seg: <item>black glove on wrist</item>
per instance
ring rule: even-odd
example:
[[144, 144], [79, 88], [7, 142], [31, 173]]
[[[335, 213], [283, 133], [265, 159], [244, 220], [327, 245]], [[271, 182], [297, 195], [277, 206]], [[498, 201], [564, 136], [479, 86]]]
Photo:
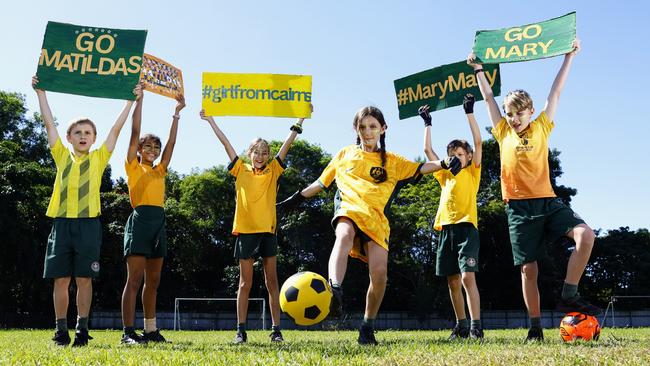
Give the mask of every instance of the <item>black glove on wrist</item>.
[[475, 97], [471, 94], [467, 94], [464, 96], [463, 103], [463, 108], [466, 114], [470, 114], [474, 112], [473, 109], [475, 101]]
[[291, 131], [295, 131], [299, 134], [301, 134], [303, 131], [302, 126], [299, 124], [297, 123], [293, 125], [290, 128]]
[[432, 118], [429, 111], [429, 106], [427, 105], [423, 105], [425, 106], [421, 106], [418, 110], [418, 114], [423, 118], [425, 127], [427, 126], [431, 126], [432, 122]]
[[305, 197], [301, 194], [301, 190], [298, 190], [292, 195], [283, 201], [279, 203], [276, 204], [277, 209], [284, 210], [293, 210], [297, 208], [305, 199]]
[[442, 168], [450, 171], [454, 176], [458, 174], [462, 168], [462, 165], [460, 159], [459, 160], [456, 156], [446, 157], [445, 159], [440, 161], [441, 166]]

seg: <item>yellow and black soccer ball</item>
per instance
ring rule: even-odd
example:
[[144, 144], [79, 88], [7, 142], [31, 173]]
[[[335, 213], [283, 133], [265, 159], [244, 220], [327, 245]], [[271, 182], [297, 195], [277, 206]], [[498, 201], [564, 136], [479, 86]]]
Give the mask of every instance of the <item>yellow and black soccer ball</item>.
[[280, 307], [296, 324], [308, 326], [316, 324], [325, 319], [329, 312], [330, 304], [332, 297], [332, 293], [328, 283], [321, 275], [313, 272], [299, 272], [288, 278], [284, 283], [280, 291]]

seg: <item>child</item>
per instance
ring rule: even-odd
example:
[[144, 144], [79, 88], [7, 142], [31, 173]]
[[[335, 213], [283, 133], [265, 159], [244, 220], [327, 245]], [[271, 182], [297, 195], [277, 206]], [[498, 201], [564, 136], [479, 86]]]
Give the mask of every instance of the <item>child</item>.
[[590, 256], [595, 237], [591, 228], [575, 213], [557, 198], [551, 185], [548, 161], [548, 138], [554, 126], [554, 117], [558, 101], [574, 57], [580, 49], [579, 41], [575, 40], [573, 50], [567, 54], [550, 90], [545, 107], [536, 119], [530, 120], [534, 113], [533, 102], [527, 92], [520, 90], [511, 91], [504, 99], [503, 107], [505, 118], [501, 114], [480, 64], [474, 64], [474, 54], [469, 54], [468, 63], [473, 67], [478, 79], [481, 92], [487, 103], [488, 110], [493, 126], [492, 132], [500, 147], [501, 159], [501, 181], [502, 193], [506, 206], [514, 263], [521, 266], [522, 290], [530, 319], [527, 341], [543, 341], [541, 322], [540, 301], [537, 280], [538, 272], [537, 261], [543, 254], [547, 243], [553, 242], [565, 236], [575, 241], [575, 248], [569, 259], [566, 276], [557, 310], [564, 312], [576, 311], [594, 315], [601, 311], [580, 297], [577, 291], [579, 282]]
[[367, 262], [370, 276], [370, 282], [367, 294], [364, 318], [359, 330], [358, 344], [373, 345], [377, 344], [374, 334], [374, 322], [384, 295], [387, 279], [387, 267], [390, 226], [385, 214], [399, 188], [420, 174], [425, 174], [442, 169], [450, 169], [453, 175], [460, 171], [460, 161], [455, 156], [442, 161], [431, 161], [424, 163], [416, 163], [394, 153], [386, 151], [385, 136], [387, 125], [379, 108], [369, 106], [359, 110], [354, 117], [353, 127], [357, 134], [357, 144], [345, 147], [338, 152], [325, 169], [319, 179], [306, 188], [295, 193], [279, 205], [289, 208], [296, 206], [303, 200], [313, 196], [336, 181], [338, 189], [335, 199], [335, 212], [332, 222], [336, 238], [329, 261], [328, 269], [330, 285], [334, 295], [330, 312], [335, 316], [342, 314], [342, 283], [344, 279], [349, 255]]
[[275, 158], [269, 162], [270, 148], [266, 140], [257, 138], [252, 141], [247, 151], [251, 164], [244, 163], [237, 155], [226, 136], [219, 128], [212, 117], [206, 116], [202, 109], [200, 113], [201, 118], [207, 121], [224, 147], [231, 162], [228, 167], [231, 174], [236, 177], [236, 207], [232, 233], [237, 237], [235, 245], [235, 256], [239, 261], [240, 273], [239, 290], [237, 296], [237, 332], [234, 342], [240, 344], [247, 342], [246, 324], [249, 294], [252, 282], [254, 261], [257, 257], [262, 256], [266, 287], [268, 291], [272, 322], [272, 332], [270, 336], [272, 342], [283, 342], [280, 326], [279, 288], [277, 274], [276, 201], [278, 180], [285, 168], [284, 160], [297, 134], [302, 132], [303, 117], [290, 128], [291, 132], [284, 142]]
[[[125, 166], [131, 203], [134, 210], [127, 220], [124, 232], [124, 254], [127, 266], [127, 278], [122, 297], [122, 314], [124, 333], [121, 340], [122, 344], [134, 344], [148, 342], [167, 342], [156, 326], [156, 299], [163, 261], [167, 251], [164, 208], [165, 178], [176, 141], [177, 131], [180, 111], [185, 107], [184, 95], [178, 96], [169, 136], [159, 164], [154, 166], [155, 160], [160, 156], [161, 142], [159, 137], [149, 134], [140, 137], [143, 98], [141, 94], [134, 110], [131, 136]], [[144, 334], [140, 337], [134, 329], [136, 296], [144, 277], [145, 282], [142, 292], [142, 301], [144, 313]]]
[[[463, 105], [472, 133], [475, 150], [464, 140], [453, 140], [447, 146], [447, 154], [459, 158], [463, 169], [455, 177], [444, 170], [435, 172], [434, 176], [441, 186], [441, 197], [433, 229], [440, 231], [440, 240], [437, 251], [436, 275], [447, 277], [450, 296], [457, 322], [449, 338], [454, 339], [465, 338], [480, 339], [484, 337], [480, 317], [480, 297], [476, 283], [475, 274], [478, 270], [478, 260], [480, 243], [478, 231], [477, 208], [476, 198], [480, 182], [482, 151], [482, 141], [478, 125], [473, 113], [474, 95], [468, 94], [464, 97]], [[439, 160], [431, 145], [431, 116], [429, 112], [429, 105], [419, 108], [419, 114], [424, 120], [425, 127], [424, 140], [424, 150], [428, 160]], [[462, 288], [465, 288], [471, 319], [471, 328], [467, 321]]]
[[[32, 85], [38, 97], [41, 114], [48, 136], [48, 141], [57, 170], [53, 191], [46, 215], [54, 219], [52, 230], [48, 240], [45, 261], [44, 278], [54, 278], [53, 296], [56, 319], [56, 330], [53, 340], [57, 346], [67, 346], [71, 341], [67, 327], [67, 311], [69, 300], [68, 290], [71, 279], [74, 275], [77, 288], [77, 310], [78, 316], [73, 346], [86, 346], [90, 337], [88, 333], [88, 318], [92, 297], [92, 278], [99, 275], [99, 260], [101, 241], [101, 224], [99, 218], [101, 208], [99, 191], [103, 172], [108, 163], [120, 132], [133, 105], [133, 101], [128, 101], [110, 131], [104, 143], [97, 150], [89, 151], [97, 135], [95, 124], [87, 118], [82, 118], [71, 121], [66, 134], [67, 141], [72, 145], [73, 151], [69, 151], [61, 142], [44, 90], [38, 88], [38, 79], [35, 75], [32, 79]], [[134, 94], [141, 95], [141, 89], [139, 85], [134, 89]]]

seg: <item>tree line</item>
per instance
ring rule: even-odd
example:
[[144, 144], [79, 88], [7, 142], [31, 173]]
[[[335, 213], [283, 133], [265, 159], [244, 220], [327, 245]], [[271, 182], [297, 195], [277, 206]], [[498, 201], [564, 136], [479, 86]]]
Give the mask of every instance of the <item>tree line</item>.
[[[42, 278], [45, 249], [52, 222], [45, 214], [51, 193], [56, 171], [48, 148], [45, 130], [38, 114], [28, 116], [23, 95], [0, 91], [0, 277], [0, 327], [48, 327], [52, 324], [51, 282]], [[231, 233], [235, 202], [234, 179], [222, 165], [181, 175], [171, 169], [167, 177], [165, 206], [169, 254], [165, 261], [158, 296], [159, 311], [172, 310], [174, 297], [236, 297], [239, 269], [233, 255], [234, 238]], [[417, 184], [404, 187], [390, 208], [391, 233], [387, 292], [381, 310], [403, 311], [424, 317], [434, 312], [452, 317], [446, 280], [435, 276], [436, 247], [438, 238], [433, 226], [440, 195], [440, 186], [430, 174]], [[484, 140], [481, 184], [478, 196], [479, 229], [481, 245], [477, 278], [483, 310], [525, 309], [522, 298], [519, 269], [513, 266], [504, 204], [501, 199], [499, 149], [495, 139]], [[605, 230], [598, 229], [596, 243], [580, 287], [581, 294], [600, 305], [606, 305], [612, 295], [650, 295], [650, 234], [646, 228], [633, 231], [626, 227]], [[307, 270], [326, 275], [328, 258], [334, 241], [334, 233], [330, 223], [333, 212], [334, 188], [304, 203], [297, 212], [278, 212], [278, 274], [281, 281], [298, 271]], [[110, 165], [103, 175], [101, 190], [103, 237], [99, 277], [94, 283], [93, 310], [119, 310], [126, 272], [123, 256], [123, 228], [131, 209], [126, 182], [123, 178], [112, 179]], [[283, 198], [316, 180], [332, 156], [315, 144], [297, 141], [286, 158], [287, 168], [280, 181], [278, 197]], [[547, 255], [540, 263], [540, 289], [543, 309], [553, 309], [560, 290], [572, 244], [568, 240], [548, 244]], [[344, 284], [346, 309], [361, 311], [369, 281], [363, 262], [351, 259]], [[552, 149], [549, 155], [551, 180], [557, 195], [569, 205], [577, 189], [556, 184], [562, 173], [558, 150]], [[250, 297], [266, 297], [260, 263], [255, 265], [257, 271]], [[640, 303], [617, 303], [617, 308], [648, 306]], [[277, 152], [282, 142], [272, 141], [272, 153]]]

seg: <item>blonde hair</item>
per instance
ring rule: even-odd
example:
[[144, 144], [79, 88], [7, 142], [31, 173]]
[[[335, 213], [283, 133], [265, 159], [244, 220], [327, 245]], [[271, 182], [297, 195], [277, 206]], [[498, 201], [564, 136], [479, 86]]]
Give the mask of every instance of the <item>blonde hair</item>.
[[73, 128], [77, 126], [82, 124], [86, 124], [91, 126], [94, 134], [97, 135], [97, 131], [96, 126], [90, 119], [83, 117], [79, 118], [78, 118], [71, 121], [70, 122], [66, 132], [68, 136], [70, 135]]
[[252, 140], [247, 151], [247, 155], [251, 155], [253, 151], [261, 147], [266, 149], [269, 153], [270, 155], [270, 146], [268, 142], [264, 139], [258, 137], [257, 139]]
[[520, 111], [524, 109], [533, 108], [533, 103], [532, 99], [528, 93], [524, 90], [518, 89], [519, 90], [510, 91], [504, 99], [502, 107], [505, 113], [505, 107], [508, 106], [516, 111]]

